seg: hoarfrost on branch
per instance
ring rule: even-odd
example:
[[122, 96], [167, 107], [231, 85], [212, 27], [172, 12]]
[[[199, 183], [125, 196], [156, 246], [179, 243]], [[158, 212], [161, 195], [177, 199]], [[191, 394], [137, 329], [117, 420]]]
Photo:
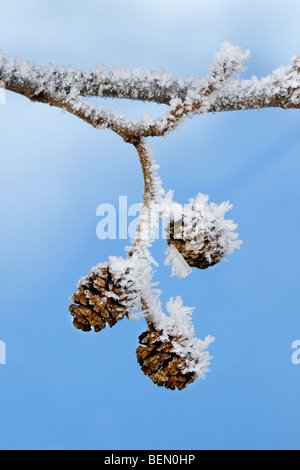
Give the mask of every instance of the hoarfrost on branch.
[[[155, 218], [149, 216], [150, 211], [156, 211], [165, 220], [176, 222], [185, 221], [180, 235], [201, 259], [209, 264], [230, 254], [239, 247], [241, 242], [237, 240], [236, 225], [230, 220], [225, 219], [225, 214], [232, 207], [228, 202], [218, 205], [208, 202], [208, 196], [199, 194], [184, 207], [173, 201], [173, 191], [165, 192], [158, 172], [159, 166], [154, 162], [151, 149], [145, 138], [165, 136], [179, 128], [186, 118], [199, 114], [273, 107], [290, 108], [300, 108], [300, 55], [292, 57], [291, 65], [277, 69], [268, 76], [260, 79], [254, 76], [249, 80], [242, 80], [238, 77], [245, 69], [244, 63], [249, 59], [250, 53], [226, 42], [216, 54], [205, 77], [198, 78], [192, 77], [182, 78], [163, 70], [153, 71], [140, 67], [130, 71], [124, 67], [108, 69], [103, 65], [98, 65], [95, 70], [79, 70], [73, 67], [35, 66], [18, 58], [11, 59], [0, 52], [0, 86], [24, 96], [34, 102], [46, 103], [65, 110], [98, 129], [110, 129], [136, 148], [142, 167], [145, 185], [143, 205], [135, 239], [127, 251], [127, 258], [110, 257], [109, 262], [97, 265], [90, 274], [96, 277], [109, 267], [111, 277], [119, 280], [120, 287], [129, 293], [126, 298], [129, 319], [135, 318], [140, 307], [150, 329], [160, 332], [160, 341], [171, 341], [174, 353], [183, 358], [188, 357], [186, 373], [194, 374], [196, 378], [204, 378], [212, 358], [206, 350], [214, 339], [209, 336], [203, 341], [196, 338], [191, 319], [193, 308], [184, 306], [181, 297], [170, 298], [164, 313], [160, 299], [161, 293], [152, 279], [157, 265], [150, 252]], [[157, 120], [148, 114], [137, 120], [129, 120], [121, 112], [106, 110], [104, 106], [91, 101], [91, 97], [127, 99], [145, 101], [168, 105], [168, 111]], [[189, 275], [192, 271], [187, 253], [184, 248], [181, 252], [171, 243], [166, 252], [166, 265], [171, 267], [171, 275], [183, 278]], [[89, 276], [79, 282], [76, 295], [90, 283]], [[112, 300], [118, 298], [112, 291], [107, 294]]]

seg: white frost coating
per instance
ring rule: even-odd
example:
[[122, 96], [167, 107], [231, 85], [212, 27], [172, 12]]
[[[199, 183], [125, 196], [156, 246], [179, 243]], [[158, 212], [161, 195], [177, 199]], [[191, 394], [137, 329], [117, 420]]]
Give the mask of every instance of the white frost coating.
[[239, 74], [245, 70], [244, 62], [250, 59], [250, 50], [243, 52], [238, 46], [234, 46], [227, 42], [223, 42], [220, 51], [215, 53], [214, 60], [208, 69], [208, 79], [211, 81], [215, 80], [219, 83], [221, 83], [225, 80]]
[[232, 209], [232, 205], [228, 201], [218, 205], [214, 203], [208, 203], [209, 196], [205, 195], [199, 193], [195, 198], [190, 199], [190, 204], [184, 208], [184, 222], [185, 220], [183, 231], [184, 235], [195, 240], [195, 245], [201, 241], [203, 234], [208, 237], [212, 245], [212, 251], [214, 245], [222, 246], [225, 256], [232, 254], [235, 249], [239, 249], [242, 242], [243, 241], [237, 240], [238, 235], [235, 231], [238, 226], [231, 220], [225, 219], [225, 214]]
[[[97, 128], [109, 128], [123, 137], [138, 135], [142, 137], [154, 135], [165, 135], [179, 128], [185, 118], [201, 113], [242, 109], [252, 109], [273, 106], [286, 108], [300, 107], [300, 57], [293, 55], [291, 67], [282, 67], [269, 76], [260, 80], [254, 77], [250, 80], [242, 81], [233, 78], [244, 70], [244, 63], [250, 56], [249, 51], [244, 52], [238, 47], [224, 42], [209, 68], [207, 76], [203, 78], [188, 77], [184, 79], [161, 69], [155, 72], [139, 67], [133, 70], [122, 68], [113, 68], [109, 70], [100, 64], [95, 70], [79, 70], [73, 67], [56, 67], [52, 65], [45, 67], [36, 66], [17, 58], [6, 58], [0, 51], [0, 79], [5, 85], [6, 89], [22, 94], [33, 100], [45, 102], [65, 109]], [[151, 115], [146, 115], [140, 120], [128, 120], [123, 114], [116, 111], [107, 111], [102, 107], [83, 98], [93, 96], [134, 99], [166, 104], [170, 106], [168, 112], [156, 121]]]
[[147, 160], [148, 172], [149, 176], [147, 181], [145, 182], [151, 184], [151, 205], [159, 205], [165, 196], [165, 191], [163, 187], [162, 181], [159, 175], [158, 176], [158, 171], [160, 167], [153, 158], [153, 151], [150, 145], [143, 140], [142, 147], [143, 145], [143, 151]]
[[[192, 250], [196, 253], [205, 251], [208, 261], [215, 257], [218, 254], [222, 253], [222, 256], [227, 256], [233, 253], [235, 250], [240, 248], [242, 241], [237, 240], [239, 234], [235, 231], [238, 226], [231, 220], [225, 218], [226, 213], [233, 207], [228, 201], [219, 205], [214, 203], [208, 203], [209, 196], [199, 193], [196, 197], [189, 200], [189, 204], [181, 207], [178, 204], [165, 206], [163, 217], [169, 223], [173, 220], [178, 223], [178, 233], [175, 238], [186, 240], [187, 244], [187, 249]], [[203, 249], [205, 243], [205, 250]]]
[[212, 94], [209, 98], [208, 111], [254, 109], [258, 109], [268, 107], [275, 107], [292, 108], [298, 105], [297, 97], [300, 91], [300, 56], [292, 56], [292, 66], [285, 67], [281, 67], [268, 76], [261, 79], [259, 79], [254, 75], [251, 80], [236, 80], [227, 82], [221, 89]]
[[[76, 301], [76, 299], [75, 299], [79, 292], [79, 290], [81, 287], [88, 286], [90, 283], [90, 275], [86, 276], [85, 276], [80, 279], [77, 284], [77, 289], [75, 293], [71, 296], [69, 300], [77, 302]], [[106, 268], [110, 265], [106, 262], [102, 263], [100, 263], [96, 266], [91, 269], [91, 273], [95, 275], [99, 275], [101, 272], [101, 270]]]
[[191, 317], [194, 308], [184, 306], [181, 297], [179, 296], [174, 300], [172, 297], [167, 304], [167, 309], [169, 316], [163, 314], [160, 319], [156, 327], [163, 330], [163, 335], [162, 339], [170, 340], [173, 336], [177, 338], [173, 342], [174, 350], [180, 357], [188, 358], [186, 372], [195, 373], [197, 378], [205, 378], [205, 374], [209, 371], [208, 367], [212, 358], [207, 350], [207, 349], [216, 339], [208, 335], [203, 341], [195, 337], [195, 333]]
[[185, 260], [181, 254], [176, 248], [176, 247], [172, 245], [167, 248], [165, 252], [166, 256], [167, 255], [166, 259], [164, 263], [166, 266], [170, 266], [172, 267], [171, 272], [171, 277], [176, 276], [181, 279], [186, 277], [193, 272], [192, 271], [192, 270]]
[[222, 44], [220, 52], [215, 54], [214, 61], [208, 69], [208, 73], [206, 77], [198, 80], [197, 87], [190, 87], [187, 91], [184, 97], [180, 96], [174, 96], [170, 101], [170, 107], [168, 112], [161, 118], [156, 121], [156, 128], [164, 135], [180, 128], [182, 123], [186, 117], [191, 117], [197, 113], [204, 113], [208, 111], [210, 107], [210, 97], [218, 90], [222, 89], [227, 82], [233, 80], [233, 76], [237, 75], [245, 69], [243, 62], [247, 60], [251, 56], [249, 51], [244, 52], [237, 46], [233, 46], [226, 42]]
[[173, 95], [185, 97], [187, 88], [199, 88], [200, 79], [193, 78], [181, 79], [173, 73], [167, 73], [162, 69], [154, 73], [140, 67], [131, 71], [123, 67], [107, 70], [103, 65], [99, 65], [96, 70], [78, 70], [73, 67], [55, 67], [51, 65], [47, 67], [36, 66], [17, 58], [6, 58], [0, 51], [0, 78], [5, 84], [7, 89], [21, 93], [33, 100], [44, 101], [62, 107], [62, 103], [69, 112], [80, 112], [82, 118], [88, 118], [88, 122], [98, 128], [109, 128], [120, 133], [124, 130], [132, 133], [138, 130], [142, 133], [148, 133], [152, 126], [157, 124], [150, 114], [144, 116], [141, 120], [127, 120], [124, 115], [116, 111], [105, 111], [104, 108], [88, 101], [84, 101], [82, 97], [94, 96], [136, 99], [168, 104]]

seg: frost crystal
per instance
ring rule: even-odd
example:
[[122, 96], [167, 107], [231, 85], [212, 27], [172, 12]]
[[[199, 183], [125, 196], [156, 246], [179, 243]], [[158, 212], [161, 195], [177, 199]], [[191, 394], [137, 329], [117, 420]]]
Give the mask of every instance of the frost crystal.
[[169, 246], [171, 247], [168, 247], [165, 253], [167, 256], [165, 261], [165, 265], [168, 266], [172, 266], [171, 273], [171, 277], [176, 276], [181, 279], [187, 277], [190, 273], [191, 275], [192, 270], [187, 263], [183, 257], [180, 253], [174, 246]]

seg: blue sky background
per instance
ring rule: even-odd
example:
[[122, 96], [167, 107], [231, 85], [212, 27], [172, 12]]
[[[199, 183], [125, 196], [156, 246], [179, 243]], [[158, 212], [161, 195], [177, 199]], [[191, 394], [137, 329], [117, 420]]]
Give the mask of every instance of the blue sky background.
[[[173, 392], [158, 388], [142, 373], [136, 361], [137, 338], [145, 327], [144, 321], [125, 321], [98, 334], [85, 334], [74, 329], [68, 312], [69, 300], [79, 278], [89, 272], [91, 267], [113, 255], [123, 255], [126, 241], [100, 241], [96, 236], [96, 208], [103, 203], [117, 204], [120, 195], [127, 195], [129, 204], [140, 202], [143, 189], [141, 171], [134, 150], [110, 131], [96, 131], [74, 117], [46, 105], [34, 104], [21, 97], [8, 92], [6, 105], [0, 106], [0, 126], [1, 273], [0, 339], [7, 345], [7, 365], [0, 365], [0, 449], [299, 449], [299, 405], [300, 367], [292, 364], [292, 341], [300, 339], [299, 300], [299, 194], [300, 111], [264, 110], [200, 116], [186, 122], [182, 130], [164, 139], [154, 139], [152, 143], [166, 189], [173, 188], [177, 201], [184, 203], [199, 192], [209, 194], [212, 201], [219, 203], [228, 199], [235, 205], [231, 215], [238, 225], [243, 248], [223, 263], [205, 272], [196, 270], [184, 280], [169, 279], [170, 269], [160, 266], [156, 276], [164, 293], [163, 300], [181, 294], [186, 305], [195, 306], [194, 321], [197, 335], [203, 339], [209, 333], [217, 338], [210, 351], [214, 358], [206, 381], [198, 381], [183, 392]], [[181, 76], [203, 74], [223, 40], [251, 49], [252, 56], [244, 76], [263, 76], [281, 65], [288, 65], [293, 54], [300, 52], [299, 1], [277, 1], [109, 0], [62, 0], [58, 2], [34, 0], [0, 0], [0, 50], [40, 64], [70, 65], [93, 68], [99, 61], [107, 65], [173, 70]], [[113, 103], [107, 100], [107, 105], [123, 109], [129, 117], [151, 112], [158, 116], [165, 108], [151, 104]], [[165, 241], [157, 241], [152, 252], [162, 264]]]

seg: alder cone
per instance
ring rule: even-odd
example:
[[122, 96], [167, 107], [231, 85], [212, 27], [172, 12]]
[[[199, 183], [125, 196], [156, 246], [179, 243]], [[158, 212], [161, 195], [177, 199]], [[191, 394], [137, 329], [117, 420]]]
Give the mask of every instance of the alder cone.
[[130, 295], [130, 290], [126, 293], [124, 289], [120, 284], [121, 280], [117, 280], [110, 271], [109, 266], [105, 266], [97, 270], [97, 274], [92, 274], [85, 278], [72, 298], [74, 304], [69, 307], [69, 311], [74, 318], [73, 324], [75, 328], [89, 333], [93, 327], [95, 332], [98, 332], [105, 328], [107, 324], [111, 327], [128, 315], [128, 299]]
[[137, 358], [143, 372], [157, 385], [173, 390], [177, 389], [182, 390], [195, 381], [197, 377], [194, 373], [186, 372], [188, 365], [188, 359], [180, 357], [179, 355], [174, 352], [174, 347], [173, 343], [177, 338], [170, 338], [170, 341], [163, 340], [161, 339], [162, 331], [146, 330], [139, 338], [140, 345], [137, 349]]
[[210, 233], [204, 231], [195, 239], [189, 236], [183, 237], [183, 223], [181, 220], [174, 223], [169, 224], [166, 230], [168, 235], [167, 240], [168, 244], [174, 246], [181, 254], [190, 267], [195, 267], [201, 269], [206, 269], [219, 263], [224, 257], [226, 253], [225, 252], [224, 247], [221, 242], [221, 235], [212, 229]]

